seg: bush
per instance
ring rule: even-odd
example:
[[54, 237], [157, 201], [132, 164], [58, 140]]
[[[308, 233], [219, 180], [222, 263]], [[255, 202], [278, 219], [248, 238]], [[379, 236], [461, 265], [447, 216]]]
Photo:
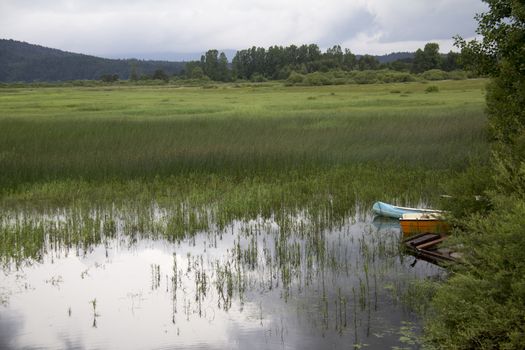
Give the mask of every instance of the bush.
[[448, 74], [448, 78], [454, 80], [464, 80], [468, 78], [467, 73], [464, 71], [460, 70], [456, 70], [446, 73]]
[[256, 73], [254, 74], [253, 74], [250, 80], [252, 81], [250, 82], [266, 82], [267, 80], [262, 74]]
[[119, 80], [119, 78], [118, 74], [105, 74], [100, 77], [101, 82], [102, 81], [108, 83], [115, 82]]
[[525, 327], [525, 248], [525, 206], [522, 198], [507, 198], [492, 198], [497, 204], [494, 211], [488, 217], [474, 216], [467, 222], [468, 226], [463, 233], [456, 233], [457, 240], [465, 247], [463, 253], [467, 263], [465, 267], [459, 267], [457, 272], [443, 285], [438, 290], [432, 302], [434, 310], [426, 328], [426, 339], [440, 349], [525, 349], [525, 338], [523, 331]]
[[370, 84], [377, 83], [378, 81], [378, 77], [377, 72], [368, 70], [369, 71], [358, 71], [354, 73], [353, 80], [358, 84]]
[[316, 86], [325, 85], [332, 85], [333, 83], [331, 77], [326, 73], [315, 72], [306, 75], [305, 82], [308, 85]]
[[448, 79], [448, 77], [447, 73], [441, 70], [437, 69], [433, 69], [431, 70], [425, 71], [425, 72], [421, 74], [423, 78], [423, 79], [431, 81], [444, 80]]
[[304, 82], [305, 76], [294, 71], [292, 71], [288, 77], [287, 79], [287, 83], [291, 85], [301, 84]]
[[286, 66], [282, 68], [274, 75], [274, 77], [272, 78], [280, 80], [286, 80], [294, 71], [288, 66]]
[[394, 72], [390, 73], [395, 77], [395, 82], [413, 82], [417, 80], [415, 76], [409, 73], [405, 72]]

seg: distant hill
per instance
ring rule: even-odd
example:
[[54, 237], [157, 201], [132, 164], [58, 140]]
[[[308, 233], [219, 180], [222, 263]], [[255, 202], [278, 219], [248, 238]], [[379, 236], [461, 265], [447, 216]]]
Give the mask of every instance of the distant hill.
[[[204, 51], [200, 52], [173, 52], [169, 51], [163, 52], [142, 52], [138, 51], [136, 52], [131, 52], [114, 54], [110, 53], [101, 56], [113, 59], [119, 59], [132, 58], [146, 60], [154, 60], [173, 61], [178, 62], [199, 61], [202, 55], [206, 55]], [[218, 52], [224, 52], [230, 62], [231, 62], [237, 51], [232, 49], [218, 49]]]
[[[393, 62], [398, 60], [402, 60], [413, 59], [415, 54], [412, 52], [394, 52], [396, 53], [392, 53], [383, 55], [370, 55], [373, 57], [377, 59], [381, 64]], [[357, 54], [356, 57], [358, 59], [364, 55]]]
[[392, 53], [384, 55], [378, 56], [373, 56], [381, 63], [388, 63], [393, 62], [398, 60], [413, 59], [414, 57], [414, 53], [412, 52], [394, 52], [396, 53]]
[[185, 63], [181, 62], [155, 61], [148, 61], [133, 59], [108, 59], [63, 51], [13, 40], [0, 39], [0, 82], [11, 82], [22, 81], [26, 82], [43, 81], [89, 80], [98, 79], [105, 74], [117, 74], [122, 79], [129, 79], [133, 64], [138, 74], [152, 74], [155, 70], [160, 69], [170, 75], [180, 72], [184, 67]]

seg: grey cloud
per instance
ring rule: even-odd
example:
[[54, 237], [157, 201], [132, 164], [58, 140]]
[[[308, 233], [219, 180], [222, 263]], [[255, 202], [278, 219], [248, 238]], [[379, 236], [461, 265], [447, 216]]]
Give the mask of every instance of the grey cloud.
[[381, 30], [383, 34], [379, 42], [423, 41], [436, 40], [446, 40], [457, 34], [467, 37], [474, 36], [477, 24], [474, 18], [475, 14], [481, 12], [485, 11], [486, 7], [480, 0], [436, 0], [432, 1], [412, 0], [400, 1], [395, 5], [390, 2], [376, 0], [377, 2], [384, 3], [385, 11], [378, 10], [378, 15], [375, 22]]
[[368, 31], [372, 31], [377, 27], [374, 21], [375, 16], [367, 9], [361, 8], [355, 12], [346, 14], [340, 18], [334, 20], [323, 34], [319, 41], [319, 45], [322, 47], [329, 47], [337, 44], [341, 44], [361, 32]]
[[404, 43], [420, 41], [445, 40], [456, 34], [472, 37], [476, 24], [472, 16], [484, 8], [480, 0], [326, 0], [322, 2], [315, 0], [224, 0], [220, 2], [213, 0], [186, 1], [180, 0], [54, 0], [2, 0], [0, 4], [0, 36], [83, 53], [114, 56], [126, 52], [190, 52], [201, 51], [211, 48], [226, 48], [239, 49], [254, 45], [259, 46], [317, 43], [322, 47], [354, 42], [362, 37], [373, 38], [376, 45], [403, 50]]

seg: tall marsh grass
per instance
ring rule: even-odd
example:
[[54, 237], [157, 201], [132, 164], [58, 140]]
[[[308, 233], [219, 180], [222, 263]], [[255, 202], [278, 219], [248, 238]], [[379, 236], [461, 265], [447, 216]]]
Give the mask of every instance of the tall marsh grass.
[[[159, 87], [35, 88], [0, 89], [0, 195], [3, 205], [11, 207], [17, 203], [63, 205], [100, 202], [113, 203], [121, 201], [190, 203], [197, 206], [220, 206], [229, 216], [254, 216], [263, 211], [269, 215], [282, 207], [297, 208], [314, 205], [345, 214], [359, 202], [362, 207], [378, 199], [390, 200], [404, 204], [415, 204], [420, 201], [431, 202], [442, 191], [438, 185], [473, 161], [485, 161], [488, 152], [483, 109], [484, 80], [438, 82], [440, 94], [425, 94], [426, 84], [417, 83], [324, 87], [286, 87], [273, 84], [239, 87], [227, 84], [215, 89]], [[392, 89], [403, 93], [392, 94]]]
[[[94, 180], [147, 178], [192, 173], [240, 173], [246, 176], [274, 174], [291, 169], [322, 168], [353, 164], [394, 165], [398, 167], [417, 167], [429, 169], [460, 169], [469, 159], [486, 157], [487, 150], [482, 109], [481, 84], [464, 86], [464, 90], [458, 91], [458, 81], [442, 85], [442, 93], [437, 97], [424, 94], [424, 84], [396, 84], [411, 94], [407, 99], [387, 93], [391, 88], [352, 89], [341, 87], [330, 95], [324, 95], [326, 88], [309, 88], [227, 89], [204, 93], [195, 89], [152, 89], [147, 87], [122, 89], [9, 89], [0, 96], [0, 188], [5, 189], [24, 183], [75, 179]], [[458, 105], [458, 97], [464, 94], [462, 105]], [[306, 98], [313, 94], [318, 96], [311, 100]]]
[[24, 120], [10, 119], [0, 120], [0, 161], [2, 169], [0, 183], [2, 187], [16, 186], [21, 183], [75, 179], [95, 180], [144, 178], [192, 173], [238, 173], [248, 176], [273, 174], [292, 169], [306, 169], [354, 164], [381, 164], [432, 169], [461, 168], [469, 158], [485, 157], [486, 149], [482, 117], [473, 112], [451, 115], [422, 116], [412, 113], [382, 116], [378, 115], [350, 117], [339, 115], [329, 117], [320, 115], [316, 116], [262, 119], [233, 117], [219, 120], [203, 117], [186, 120], [127, 121], [109, 120]]

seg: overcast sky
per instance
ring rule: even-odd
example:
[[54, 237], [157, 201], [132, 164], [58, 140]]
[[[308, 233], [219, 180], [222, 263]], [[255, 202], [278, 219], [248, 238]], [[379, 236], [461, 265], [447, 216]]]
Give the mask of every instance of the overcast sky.
[[475, 36], [476, 22], [473, 18], [475, 14], [486, 10], [481, 0], [126, 0], [0, 0], [0, 37], [28, 42], [75, 52], [112, 57], [125, 56], [130, 53], [177, 52], [200, 52], [211, 48], [224, 49], [239, 49], [255, 46], [262, 46], [316, 43], [324, 49], [337, 43], [355, 53], [383, 54], [398, 51], [413, 51], [430, 41], [440, 43], [442, 53], [452, 49], [452, 36], [458, 34], [466, 38]]

